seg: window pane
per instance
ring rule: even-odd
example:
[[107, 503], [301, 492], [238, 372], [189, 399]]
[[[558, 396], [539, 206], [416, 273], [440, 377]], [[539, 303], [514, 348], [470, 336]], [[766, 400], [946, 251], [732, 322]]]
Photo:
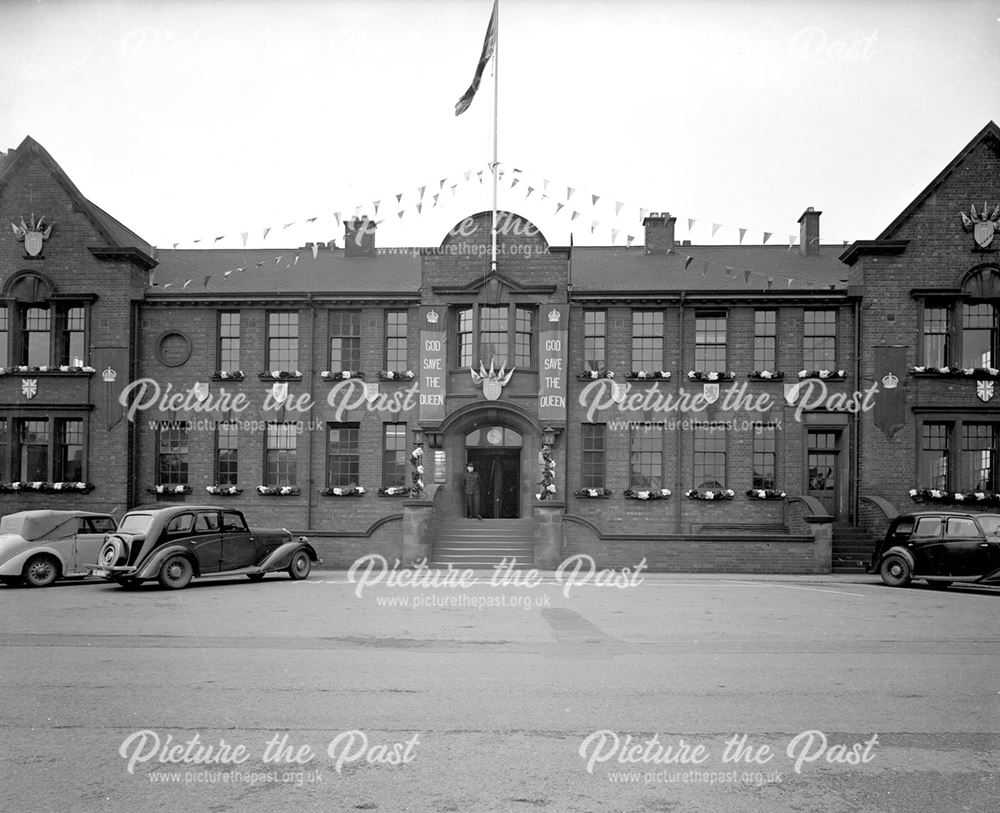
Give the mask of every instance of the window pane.
[[221, 485], [238, 485], [238, 422], [220, 422], [216, 424], [217, 429], [216, 438], [217, 442], [216, 453], [216, 482]]
[[995, 491], [997, 487], [996, 467], [996, 427], [992, 424], [963, 424], [962, 466], [961, 475], [962, 481], [958, 485], [959, 490], [984, 491]]
[[458, 346], [459, 366], [465, 368], [474, 366], [473, 328], [474, 313], [472, 307], [457, 311], [457, 330]]
[[663, 430], [661, 426], [650, 425], [630, 428], [630, 454], [629, 487], [638, 490], [658, 490], [662, 488], [663, 459]]
[[9, 310], [8, 306], [4, 304], [0, 304], [0, 366], [5, 367], [9, 366]]
[[187, 458], [189, 448], [188, 423], [183, 422], [160, 422], [158, 436], [157, 483], [171, 485], [188, 485], [188, 462]]
[[504, 306], [500, 307], [491, 307], [483, 306], [479, 308], [480, 328], [480, 359], [488, 368], [492, 363], [499, 367], [507, 364], [508, 354], [508, 308]]
[[356, 311], [331, 311], [330, 316], [330, 352], [329, 369], [334, 372], [350, 370], [355, 371], [360, 370], [361, 340], [360, 322], [361, 314]]
[[405, 371], [407, 367], [407, 334], [408, 328], [407, 311], [386, 311], [386, 350], [385, 369], [391, 371]]
[[227, 372], [233, 372], [240, 369], [240, 312], [219, 312], [219, 370]]
[[605, 424], [583, 424], [581, 428], [581, 487], [586, 488], [603, 488], [605, 477]]
[[755, 315], [754, 358], [753, 369], [773, 371], [777, 369], [776, 354], [776, 332], [777, 310], [756, 310]]
[[297, 486], [297, 436], [298, 426], [293, 423], [269, 423], [267, 427], [265, 466], [266, 485], [274, 487]]
[[25, 309], [24, 322], [24, 334], [23, 363], [30, 366], [43, 366], [51, 364], [51, 331], [50, 312], [48, 308], [33, 307]]
[[274, 312], [268, 314], [268, 370], [283, 371], [295, 371], [299, 369], [298, 354], [298, 314], [294, 312]]
[[79, 419], [57, 419], [55, 423], [56, 427], [56, 470], [53, 474], [53, 480], [63, 482], [78, 482], [83, 480], [83, 421]]
[[407, 428], [406, 423], [388, 423], [384, 425], [383, 456], [383, 487], [406, 486], [408, 477], [406, 440]]
[[926, 366], [935, 367], [948, 366], [948, 357], [949, 309], [942, 307], [927, 307], [924, 311], [924, 338], [922, 363]]
[[359, 423], [329, 423], [327, 441], [327, 487], [351, 487], [359, 485]]
[[49, 422], [46, 418], [41, 420], [21, 420], [20, 444], [19, 479], [27, 481], [49, 481]]
[[995, 319], [993, 306], [988, 304], [963, 305], [962, 367], [992, 367], [992, 349], [995, 343]]
[[632, 371], [660, 371], [663, 367], [663, 311], [632, 311]]
[[803, 349], [803, 367], [808, 370], [831, 370], [836, 368], [836, 310], [824, 310], [818, 311], [806, 310], [804, 314]]
[[695, 369], [701, 371], [727, 371], [727, 316], [721, 313], [696, 316]]
[[699, 490], [725, 488], [726, 478], [726, 428], [703, 424], [696, 426], [694, 434], [694, 476], [695, 488]]
[[925, 423], [922, 427], [922, 445], [920, 457], [918, 487], [945, 490], [948, 486], [948, 455], [950, 427], [946, 424], [940, 423]]
[[771, 425], [757, 425], [753, 439], [753, 481], [752, 488], [759, 489], [774, 489], [776, 474], [776, 448], [775, 427]]
[[606, 365], [606, 310], [584, 310], [584, 346], [585, 366], [596, 370]]
[[532, 364], [533, 330], [534, 313], [533, 309], [517, 306], [515, 310], [515, 367], [530, 368]]

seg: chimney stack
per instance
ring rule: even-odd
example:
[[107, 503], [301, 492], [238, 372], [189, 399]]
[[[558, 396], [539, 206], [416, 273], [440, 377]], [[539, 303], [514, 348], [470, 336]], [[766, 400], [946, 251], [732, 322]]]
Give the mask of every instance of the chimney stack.
[[810, 205], [798, 220], [800, 228], [799, 253], [803, 256], [818, 256], [820, 252], [820, 228], [819, 224], [821, 211], [815, 211]]
[[652, 212], [642, 221], [645, 228], [645, 254], [664, 254], [668, 249], [672, 249], [675, 243], [674, 233], [676, 218], [671, 216], [669, 212]]
[[371, 257], [375, 255], [375, 236], [376, 224], [366, 216], [344, 222], [345, 234], [345, 257], [355, 257], [364, 256]]

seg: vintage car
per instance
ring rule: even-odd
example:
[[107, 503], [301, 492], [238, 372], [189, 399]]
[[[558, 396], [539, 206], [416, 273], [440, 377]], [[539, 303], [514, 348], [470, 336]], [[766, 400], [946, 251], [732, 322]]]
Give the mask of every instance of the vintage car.
[[109, 514], [84, 511], [62, 510], [31, 510], [9, 514], [0, 519], [0, 582], [11, 585], [24, 584], [33, 587], [49, 586], [58, 579], [88, 576], [88, 565], [94, 562], [108, 533], [115, 530], [116, 522]]
[[107, 536], [90, 569], [92, 574], [128, 587], [156, 578], [163, 587], [174, 589], [186, 587], [194, 577], [225, 575], [246, 575], [252, 580], [259, 580], [268, 572], [286, 571], [292, 579], [304, 579], [309, 575], [312, 564], [321, 561], [306, 537], [295, 537], [285, 529], [250, 529], [240, 510], [207, 506], [176, 504], [136, 508], [125, 514], [114, 533]]
[[1000, 515], [957, 511], [940, 510], [907, 513], [896, 517], [891, 523], [883, 541], [875, 547], [868, 571], [878, 573], [886, 585], [897, 587], [907, 585], [914, 579], [924, 579], [934, 588], [943, 589], [954, 583], [1000, 583]]

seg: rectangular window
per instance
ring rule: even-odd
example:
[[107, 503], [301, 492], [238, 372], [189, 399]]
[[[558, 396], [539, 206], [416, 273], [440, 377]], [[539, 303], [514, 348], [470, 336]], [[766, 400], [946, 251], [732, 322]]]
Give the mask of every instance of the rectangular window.
[[714, 371], [725, 372], [727, 368], [727, 315], [723, 313], [704, 313], [696, 315], [695, 342], [695, 369], [699, 371]]
[[472, 367], [474, 363], [474, 310], [470, 308], [463, 308], [456, 313], [457, 342], [459, 361], [459, 366], [463, 368]]
[[219, 313], [218, 329], [219, 333], [218, 362], [218, 369], [223, 372], [231, 373], [240, 370], [240, 311], [224, 311]]
[[584, 351], [585, 367], [590, 369], [597, 370], [606, 366], [606, 310], [584, 310]]
[[992, 358], [996, 335], [994, 306], [988, 304], [963, 304], [962, 339], [962, 368], [986, 367], [993, 367]]
[[0, 482], [7, 482], [13, 479], [9, 474], [11, 444], [10, 431], [10, 421], [6, 418], [0, 418]]
[[995, 424], [980, 424], [968, 423], [963, 425], [961, 472], [962, 481], [957, 484], [960, 490], [981, 491], [993, 491], [997, 490], [996, 461], [996, 449], [997, 433]]
[[532, 364], [533, 330], [534, 311], [530, 308], [515, 305], [515, 329], [514, 366], [521, 368], [531, 368]]
[[630, 428], [630, 452], [629, 487], [636, 490], [658, 490], [662, 488], [663, 472], [663, 431], [662, 426], [643, 426]]
[[386, 348], [385, 369], [389, 371], [407, 371], [408, 311], [387, 311], [385, 317], [385, 342]]
[[18, 478], [23, 481], [49, 481], [49, 461], [50, 427], [48, 419], [25, 419], [20, 422], [18, 465]]
[[694, 457], [694, 478], [695, 488], [699, 490], [726, 488], [726, 431], [725, 427], [705, 424], [695, 426], [693, 451]]
[[803, 345], [803, 367], [807, 370], [835, 370], [836, 364], [837, 311], [833, 310], [806, 310], [804, 314]]
[[774, 424], [757, 424], [753, 438], [753, 481], [752, 488], [759, 489], [775, 489], [776, 475], [776, 433]]
[[407, 423], [385, 423], [384, 427], [383, 450], [383, 487], [402, 486], [407, 485], [408, 478], [407, 455]]
[[949, 354], [949, 307], [924, 307], [923, 316], [923, 350], [921, 364], [931, 367], [943, 367], [948, 365]]
[[10, 343], [9, 338], [9, 310], [8, 306], [4, 304], [0, 304], [0, 367], [10, 367], [9, 352]]
[[297, 423], [268, 423], [266, 431], [265, 456], [265, 485], [272, 487], [293, 487], [297, 485]]
[[776, 355], [777, 333], [777, 310], [755, 310], [754, 352], [753, 369], [757, 371], [775, 371], [777, 367]]
[[922, 427], [921, 454], [920, 454], [918, 487], [936, 489], [946, 489], [949, 481], [948, 473], [950, 425], [945, 423], [924, 423]]
[[80, 367], [86, 365], [85, 338], [85, 308], [80, 306], [61, 307], [57, 312], [59, 327], [59, 333], [57, 337], [58, 357], [57, 364]]
[[54, 482], [83, 482], [83, 421], [79, 419], [64, 419], [58, 418], [54, 420], [55, 435], [54, 458], [55, 466], [52, 477]]
[[290, 372], [297, 371], [299, 367], [298, 352], [298, 312], [282, 311], [268, 313], [268, 342], [267, 365], [268, 371], [285, 371]]
[[51, 314], [48, 307], [26, 307], [23, 312], [22, 353], [22, 364], [30, 366], [43, 366], [51, 364]]
[[581, 439], [581, 488], [603, 488], [605, 484], [605, 424], [582, 424]]
[[165, 421], [159, 423], [157, 445], [157, 484], [174, 485], [188, 485], [188, 477], [189, 427], [186, 421]]
[[664, 324], [662, 311], [632, 311], [632, 363], [631, 368], [633, 372], [645, 371], [649, 372], [663, 370], [663, 332]]
[[480, 360], [488, 367], [494, 363], [496, 367], [505, 366], [508, 361], [508, 331], [509, 309], [505, 306], [496, 307], [488, 306], [481, 306], [479, 310], [480, 326]]
[[238, 482], [238, 422], [217, 422], [216, 427], [215, 475], [215, 481], [218, 485], [235, 486]]
[[329, 368], [332, 372], [351, 371], [359, 371], [361, 364], [361, 314], [357, 311], [331, 311], [329, 320], [330, 338], [330, 349]]
[[360, 477], [359, 434], [359, 423], [328, 423], [327, 428], [327, 487], [351, 487], [358, 486]]

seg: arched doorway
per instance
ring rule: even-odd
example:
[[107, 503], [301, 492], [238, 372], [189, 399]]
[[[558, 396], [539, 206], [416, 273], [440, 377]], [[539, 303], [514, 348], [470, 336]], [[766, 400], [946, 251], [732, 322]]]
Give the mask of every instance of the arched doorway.
[[484, 519], [512, 519], [520, 517], [521, 455], [523, 444], [522, 435], [513, 429], [498, 425], [476, 428], [465, 435], [466, 464], [471, 463], [479, 474], [481, 489], [480, 508]]

